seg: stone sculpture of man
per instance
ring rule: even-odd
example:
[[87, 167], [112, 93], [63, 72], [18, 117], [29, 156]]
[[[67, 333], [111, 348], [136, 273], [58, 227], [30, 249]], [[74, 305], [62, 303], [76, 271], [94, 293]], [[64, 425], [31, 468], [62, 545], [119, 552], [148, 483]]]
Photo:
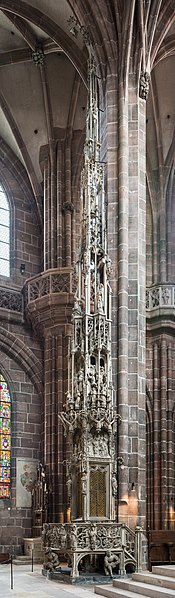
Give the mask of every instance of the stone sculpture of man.
[[119, 561], [119, 557], [115, 554], [111, 553], [111, 551], [107, 551], [104, 558], [104, 569], [105, 575], [111, 575], [109, 576], [113, 577], [113, 569], [118, 565]]

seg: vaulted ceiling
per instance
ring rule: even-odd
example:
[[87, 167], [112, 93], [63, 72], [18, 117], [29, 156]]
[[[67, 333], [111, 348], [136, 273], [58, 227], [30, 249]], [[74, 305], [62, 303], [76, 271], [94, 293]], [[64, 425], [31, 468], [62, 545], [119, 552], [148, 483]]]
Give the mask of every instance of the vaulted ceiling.
[[[11, 148], [26, 168], [31, 180], [33, 188], [39, 189], [42, 179], [41, 162], [44, 149], [48, 144], [49, 138], [56, 139], [62, 135], [70, 125], [75, 130], [83, 130], [85, 121], [86, 93], [86, 56], [80, 36], [77, 40], [71, 36], [68, 20], [72, 12], [66, 0], [54, 1], [56, 0], [32, 0], [28, 3], [24, 0], [13, 2], [0, 2], [0, 135]], [[44, 66], [35, 64], [33, 53], [41, 48], [44, 53]]]
[[[87, 55], [81, 36], [72, 36], [68, 19], [75, 14], [90, 30], [96, 45], [97, 59], [105, 64], [106, 57], [121, 56], [124, 45], [132, 51], [131, 41], [134, 37], [134, 27], [140, 27], [140, 41], [138, 53], [143, 42], [145, 26], [148, 32], [148, 46], [145, 51], [145, 58], [152, 71], [151, 88], [147, 105], [147, 143], [148, 165], [151, 170], [158, 170], [167, 163], [174, 154], [175, 132], [175, 110], [174, 87], [175, 57], [175, 21], [174, 0], [133, 0], [95, 0], [11, 0], [0, 0], [0, 136], [11, 148], [24, 165], [30, 177], [34, 191], [41, 188], [42, 176], [42, 158], [50, 138], [57, 140], [70, 126], [74, 130], [83, 130], [85, 122], [86, 92], [86, 69]], [[41, 48], [44, 53], [44, 66], [36, 66], [33, 55], [36, 50]], [[118, 69], [121, 61], [115, 64]]]

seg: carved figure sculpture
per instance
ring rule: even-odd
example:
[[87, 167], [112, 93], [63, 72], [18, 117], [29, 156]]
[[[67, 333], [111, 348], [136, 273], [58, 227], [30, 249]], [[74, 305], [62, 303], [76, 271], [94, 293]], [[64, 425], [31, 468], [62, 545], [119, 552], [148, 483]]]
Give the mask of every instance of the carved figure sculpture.
[[72, 529], [70, 531], [70, 540], [71, 548], [73, 551], [77, 549], [77, 530], [76, 525], [72, 525]]
[[82, 494], [85, 495], [87, 494], [87, 476], [86, 472], [84, 472], [81, 478], [82, 490]]
[[75, 404], [75, 410], [78, 411], [80, 407], [81, 399], [81, 397], [79, 389], [77, 389]]
[[116, 476], [117, 475], [113, 474], [112, 479], [112, 490], [113, 496], [116, 496], [117, 494], [117, 483]]
[[58, 554], [54, 553], [50, 547], [47, 547], [45, 550], [44, 568], [51, 572], [52, 572], [59, 567], [59, 561]]
[[88, 376], [89, 386], [89, 393], [93, 386], [94, 387], [96, 385], [95, 374], [95, 366], [93, 365], [92, 364], [89, 368]]
[[70, 475], [67, 479], [66, 483], [67, 487], [68, 498], [70, 499], [71, 498], [72, 490], [72, 480]]
[[104, 569], [105, 575], [110, 575], [112, 578], [113, 576], [113, 570], [119, 563], [119, 557], [115, 554], [111, 553], [111, 551], [107, 551], [104, 558]]
[[167, 288], [166, 288], [162, 290], [162, 300], [164, 305], [168, 305], [169, 304], [170, 294], [170, 290]]
[[97, 536], [96, 526], [93, 524], [92, 524], [89, 530], [89, 532], [90, 546], [92, 550], [95, 550], [96, 546], [96, 534]]
[[64, 525], [62, 525], [60, 529], [60, 542], [61, 548], [66, 548], [66, 540], [67, 536], [66, 535], [66, 531]]
[[149, 91], [150, 77], [149, 73], [145, 71], [146, 72], [142, 72], [140, 78], [140, 82], [139, 95], [142, 99], [147, 100], [148, 95]]
[[99, 288], [97, 294], [97, 309], [98, 313], [103, 313], [103, 285], [101, 284], [100, 283]]
[[80, 393], [83, 393], [84, 389], [84, 372], [82, 368], [79, 372], [78, 379], [78, 388]]

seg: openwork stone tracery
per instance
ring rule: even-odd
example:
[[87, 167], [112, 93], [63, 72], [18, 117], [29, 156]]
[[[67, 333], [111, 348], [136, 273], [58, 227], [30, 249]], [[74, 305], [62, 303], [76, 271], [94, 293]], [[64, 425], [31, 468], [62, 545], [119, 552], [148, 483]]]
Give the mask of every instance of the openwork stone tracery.
[[117, 476], [115, 452], [115, 434], [118, 417], [113, 404], [112, 372], [111, 365], [111, 290], [109, 280], [111, 264], [107, 252], [104, 177], [103, 167], [100, 161], [100, 148], [99, 137], [97, 79], [94, 59], [90, 46], [88, 68], [88, 101], [86, 123], [86, 138], [84, 150], [84, 165], [81, 182], [81, 232], [77, 263], [75, 268], [76, 290], [72, 319], [73, 325], [73, 334], [69, 356], [68, 391], [66, 395], [65, 410], [59, 415], [69, 440], [71, 457], [67, 464], [67, 490], [71, 514], [71, 523], [58, 525], [50, 524], [45, 525], [44, 532], [45, 558], [45, 569], [51, 571], [58, 569], [59, 563], [55, 555], [63, 554], [68, 556], [68, 561], [71, 567], [71, 577], [76, 578], [79, 574], [78, 565], [84, 556], [104, 554], [104, 573], [110, 576], [115, 568], [124, 573], [127, 562], [136, 565], [133, 535], [128, 544], [126, 527], [116, 525]]

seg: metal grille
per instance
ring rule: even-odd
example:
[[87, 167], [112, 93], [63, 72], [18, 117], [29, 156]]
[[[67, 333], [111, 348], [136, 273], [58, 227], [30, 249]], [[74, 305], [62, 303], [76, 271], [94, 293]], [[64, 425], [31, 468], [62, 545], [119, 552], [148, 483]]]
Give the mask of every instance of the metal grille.
[[106, 515], [106, 475], [105, 471], [101, 471], [101, 469], [94, 469], [96, 470], [91, 470], [90, 473], [90, 516], [93, 517], [105, 517]]

